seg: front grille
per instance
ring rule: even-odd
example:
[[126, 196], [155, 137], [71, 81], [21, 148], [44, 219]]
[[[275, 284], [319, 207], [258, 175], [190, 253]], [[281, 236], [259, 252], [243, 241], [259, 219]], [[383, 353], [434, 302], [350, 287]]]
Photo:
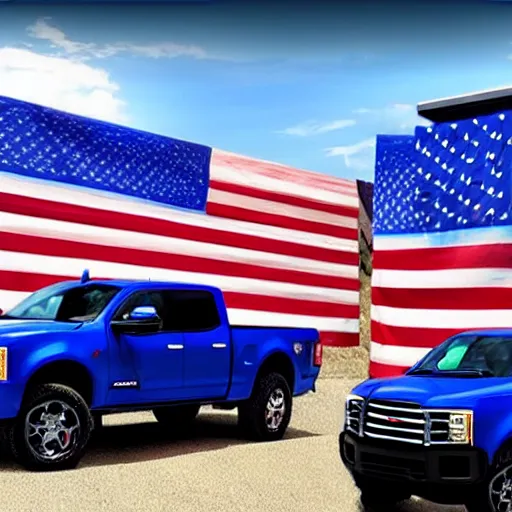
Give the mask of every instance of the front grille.
[[418, 404], [375, 400], [368, 402], [366, 409], [364, 430], [364, 434], [369, 437], [380, 439], [399, 441], [420, 445], [424, 444], [425, 438], [425, 430], [426, 421], [425, 414]]
[[430, 429], [429, 434], [429, 438], [430, 444], [446, 444], [449, 439], [449, 419], [450, 415], [448, 412], [438, 411], [428, 411], [427, 413], [430, 421], [429, 422]]
[[449, 412], [423, 410], [419, 404], [407, 402], [376, 400], [370, 400], [366, 406], [364, 418], [364, 435], [370, 438], [414, 444], [419, 445], [444, 444], [448, 442]]

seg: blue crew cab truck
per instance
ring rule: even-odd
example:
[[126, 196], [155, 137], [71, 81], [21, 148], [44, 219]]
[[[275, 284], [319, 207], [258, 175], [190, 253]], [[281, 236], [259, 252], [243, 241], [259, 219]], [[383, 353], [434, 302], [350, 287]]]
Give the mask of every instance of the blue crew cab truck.
[[58, 283], [35, 292], [11, 310], [0, 316], [0, 415], [5, 439], [16, 460], [28, 470], [56, 470], [76, 467], [86, 448], [91, 432], [105, 414], [139, 410], [152, 410], [157, 420], [170, 429], [186, 427], [194, 420], [202, 405], [211, 404], [218, 408], [238, 409], [239, 424], [245, 434], [254, 440], [273, 441], [282, 438], [290, 421], [293, 397], [314, 391], [321, 364], [322, 349], [316, 329], [241, 327], [230, 326], [222, 292], [214, 287], [160, 282], [104, 281], [90, 280], [86, 271], [81, 281]]
[[466, 332], [452, 337], [434, 349], [402, 376], [394, 378], [367, 380], [352, 390], [346, 400], [344, 426], [339, 438], [341, 458], [361, 492], [361, 502], [371, 510], [392, 510], [395, 504], [415, 495], [443, 504], [462, 504], [471, 512], [512, 511], [512, 329]]

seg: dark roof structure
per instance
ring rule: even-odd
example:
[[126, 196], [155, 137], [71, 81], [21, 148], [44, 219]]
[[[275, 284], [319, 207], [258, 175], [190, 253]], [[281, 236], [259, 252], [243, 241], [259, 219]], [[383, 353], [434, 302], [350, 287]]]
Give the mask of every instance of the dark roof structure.
[[418, 115], [436, 123], [456, 121], [481, 116], [493, 114], [501, 111], [512, 110], [512, 86], [503, 88], [480, 91], [468, 94], [438, 99], [419, 103], [417, 106]]

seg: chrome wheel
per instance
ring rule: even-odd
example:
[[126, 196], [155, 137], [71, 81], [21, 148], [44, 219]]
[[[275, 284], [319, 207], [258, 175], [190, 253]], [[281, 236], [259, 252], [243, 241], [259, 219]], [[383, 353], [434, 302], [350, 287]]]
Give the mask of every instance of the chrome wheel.
[[490, 495], [491, 501], [496, 512], [512, 512], [512, 466], [501, 472], [492, 480], [490, 488]]
[[30, 410], [25, 418], [25, 440], [30, 450], [38, 459], [48, 461], [54, 461], [64, 457], [74, 450], [77, 444], [80, 432], [80, 421], [77, 414], [74, 409], [63, 401], [53, 400], [39, 404]]
[[285, 397], [283, 390], [280, 388], [276, 388], [271, 394], [267, 403], [265, 412], [266, 422], [268, 430], [273, 432], [278, 430], [282, 422], [286, 412]]

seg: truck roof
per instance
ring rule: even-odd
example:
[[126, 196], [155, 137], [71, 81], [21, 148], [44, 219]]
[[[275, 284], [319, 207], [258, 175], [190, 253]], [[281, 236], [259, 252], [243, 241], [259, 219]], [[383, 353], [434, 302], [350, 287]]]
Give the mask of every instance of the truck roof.
[[512, 336], [512, 327], [508, 328], [492, 328], [473, 330], [461, 332], [458, 336], [490, 336], [488, 335], [497, 336]]
[[140, 280], [127, 280], [111, 279], [107, 280], [95, 279], [91, 279], [83, 283], [81, 280], [63, 281], [55, 284], [66, 286], [75, 285], [100, 284], [109, 285], [124, 288], [131, 288], [135, 289], [142, 288], [148, 289], [165, 287], [167, 288], [208, 291], [215, 293], [221, 292], [219, 288], [207, 285], [203, 285], [180, 282]]

